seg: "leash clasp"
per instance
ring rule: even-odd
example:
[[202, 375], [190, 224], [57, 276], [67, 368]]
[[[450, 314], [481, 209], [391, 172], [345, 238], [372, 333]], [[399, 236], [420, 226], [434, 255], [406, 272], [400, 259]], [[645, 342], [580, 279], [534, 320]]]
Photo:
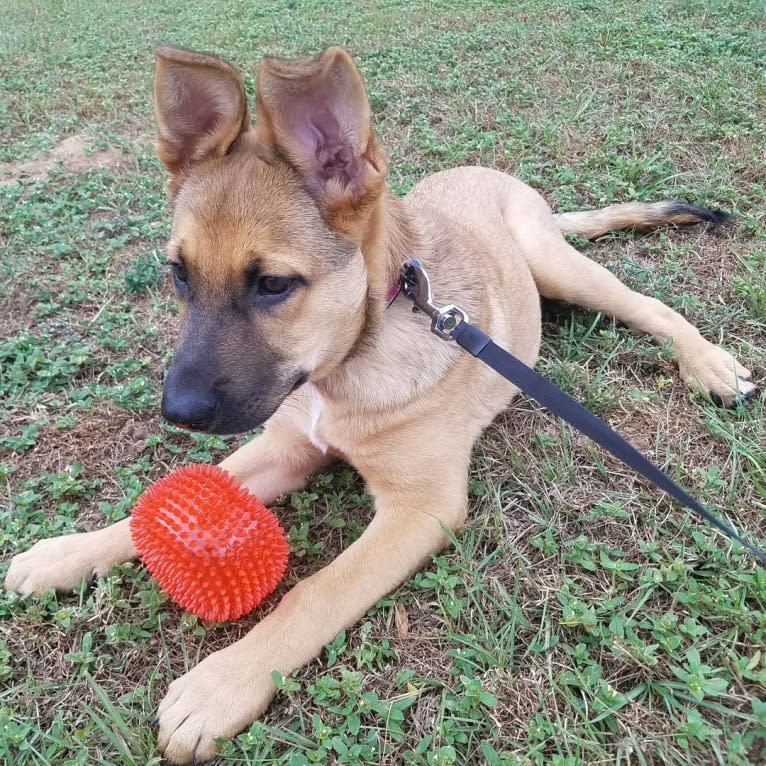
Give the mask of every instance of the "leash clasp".
[[452, 335], [459, 325], [464, 322], [469, 322], [469, 318], [466, 312], [452, 304], [442, 305], [434, 301], [429, 276], [417, 258], [407, 259], [403, 265], [400, 277], [401, 289], [405, 296], [413, 302], [413, 312], [422, 312], [431, 318], [431, 331], [444, 340], [454, 340]]

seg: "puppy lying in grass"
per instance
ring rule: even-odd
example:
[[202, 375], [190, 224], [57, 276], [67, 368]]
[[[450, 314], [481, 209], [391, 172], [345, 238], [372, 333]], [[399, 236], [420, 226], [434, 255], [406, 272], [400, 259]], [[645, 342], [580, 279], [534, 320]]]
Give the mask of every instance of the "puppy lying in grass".
[[[727, 404], [754, 391], [749, 372], [671, 309], [632, 290], [567, 244], [562, 231], [594, 237], [612, 229], [719, 220], [719, 213], [681, 203], [625, 204], [594, 211], [554, 215], [537, 192], [503, 173], [479, 167], [461, 167], [425, 178], [402, 200], [386, 189], [386, 160], [372, 127], [364, 84], [350, 57], [337, 47], [305, 60], [264, 59], [258, 67], [256, 121], [252, 126], [241, 78], [221, 59], [168, 46], [158, 47], [154, 91], [159, 156], [168, 171], [174, 219], [167, 251], [184, 311], [183, 328], [163, 392], [162, 414], [173, 423], [208, 433], [237, 433], [265, 424], [264, 432], [221, 463], [266, 503], [303, 486], [308, 475], [340, 457], [361, 472], [375, 501], [375, 516], [364, 534], [331, 564], [296, 586], [244, 639], [210, 656], [171, 685], [159, 708], [159, 746], [173, 764], [213, 757], [216, 737], [230, 737], [258, 718], [274, 696], [273, 669], [288, 673], [316, 656], [324, 645], [448, 544], [447, 533], [464, 523], [470, 455], [477, 437], [517, 392], [513, 385], [453, 345], [436, 338], [403, 297], [388, 301], [404, 260], [415, 256], [428, 268], [435, 294], [466, 309], [475, 323], [524, 362], [533, 366], [540, 346], [540, 295], [566, 301], [617, 317], [631, 327], [671, 343], [683, 379], [692, 387]], [[41, 541], [12, 561], [4, 587], [24, 593], [71, 589], [82, 580], [136, 556], [126, 519], [106, 529]]]

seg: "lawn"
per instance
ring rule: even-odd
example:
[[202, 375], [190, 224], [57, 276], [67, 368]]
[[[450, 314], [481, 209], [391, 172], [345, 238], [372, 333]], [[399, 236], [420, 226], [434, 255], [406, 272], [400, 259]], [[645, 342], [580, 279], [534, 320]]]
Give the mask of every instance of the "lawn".
[[[161, 40], [217, 52], [239, 65], [252, 97], [254, 63], [262, 54], [303, 55], [337, 43], [353, 53], [367, 81], [374, 117], [390, 157], [392, 187], [402, 194], [426, 173], [457, 164], [484, 164], [508, 171], [539, 189], [557, 210], [570, 210], [621, 201], [681, 198], [736, 214], [727, 226], [615, 235], [579, 246], [635, 287], [667, 302], [740, 357], [761, 385], [766, 379], [766, 235], [763, 228], [766, 181], [766, 32], [763, 0], [630, 0], [377, 1], [349, 4], [303, 1], [6, 0], [0, 12], [0, 402], [0, 579], [11, 555], [50, 535], [96, 528], [125, 516], [143, 487], [181, 462], [218, 460], [243, 440], [183, 433], [161, 421], [157, 409], [163, 370], [171, 355], [178, 308], [160, 254], [170, 225], [164, 174], [152, 151], [152, 45]], [[220, 764], [457, 764], [575, 766], [582, 764], [766, 764], [766, 569], [522, 396], [480, 441], [472, 467], [470, 522], [447, 551], [370, 611], [362, 623], [337, 637], [313, 663], [286, 679], [264, 719], [222, 748]], [[0, 596], [0, 765], [159, 764], [151, 720], [168, 683], [207, 654], [245, 634], [291, 584], [322, 566], [359, 535], [371, 516], [370, 500], [354, 471], [340, 466], [274, 506], [290, 536], [291, 560], [284, 586], [261, 610], [228, 625], [204, 623], [170, 604], [139, 564], [122, 566], [74, 595]], [[608, 319], [560, 305], [548, 305], [540, 371], [592, 408], [723, 517], [766, 543], [766, 431], [763, 393], [747, 407], [724, 411], [687, 392], [665, 350]]]

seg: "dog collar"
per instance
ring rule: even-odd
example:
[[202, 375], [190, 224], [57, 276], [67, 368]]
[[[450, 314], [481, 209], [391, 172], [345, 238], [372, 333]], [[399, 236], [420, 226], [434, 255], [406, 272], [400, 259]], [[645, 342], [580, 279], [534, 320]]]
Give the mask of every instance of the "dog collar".
[[397, 280], [391, 285], [386, 295], [385, 304], [385, 309], [387, 309], [394, 301], [397, 297], [401, 291], [401, 278], [397, 276]]

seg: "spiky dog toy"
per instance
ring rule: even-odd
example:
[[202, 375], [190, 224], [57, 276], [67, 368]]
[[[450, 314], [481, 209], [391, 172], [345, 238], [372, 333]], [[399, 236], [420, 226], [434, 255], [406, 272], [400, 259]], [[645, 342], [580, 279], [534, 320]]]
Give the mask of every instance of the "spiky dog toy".
[[140, 558], [161, 587], [179, 606], [204, 619], [218, 621], [235, 619], [250, 611], [272, 592], [283, 576], [286, 568], [288, 549], [286, 535], [272, 513], [230, 474], [218, 466], [190, 464], [176, 469], [150, 486], [139, 498], [131, 516], [130, 524], [131, 536]]

